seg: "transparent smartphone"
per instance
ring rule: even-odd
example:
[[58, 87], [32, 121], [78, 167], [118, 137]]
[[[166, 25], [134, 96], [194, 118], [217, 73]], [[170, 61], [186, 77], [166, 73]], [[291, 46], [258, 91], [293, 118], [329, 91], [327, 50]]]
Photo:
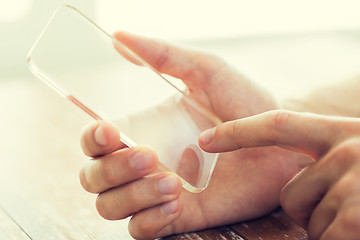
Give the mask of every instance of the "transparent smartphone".
[[[149, 64], [105, 31], [76, 7], [69, 5], [62, 5], [55, 13], [30, 51], [28, 58], [28, 63], [32, 73], [53, 89], [79, 107], [93, 118], [110, 120], [119, 127], [121, 139], [129, 148], [138, 145], [146, 145], [155, 150], [159, 157], [160, 167], [174, 172], [182, 178], [184, 188], [192, 192], [200, 192], [207, 186], [219, 154], [207, 153], [202, 151], [198, 145], [198, 136], [204, 130], [215, 126], [220, 123], [219, 119], [197, 102], [188, 97], [186, 87], [181, 80], [166, 76], [160, 73]], [[136, 60], [141, 66], [134, 64], [126, 59]]]

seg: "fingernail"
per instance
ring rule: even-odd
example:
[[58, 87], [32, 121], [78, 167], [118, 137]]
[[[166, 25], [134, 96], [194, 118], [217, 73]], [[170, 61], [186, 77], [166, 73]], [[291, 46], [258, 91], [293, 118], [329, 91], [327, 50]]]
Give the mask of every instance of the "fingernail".
[[200, 138], [200, 142], [204, 145], [205, 145], [209, 144], [212, 140], [216, 130], [216, 128], [212, 128], [210, 129], [209, 129], [201, 133]]
[[170, 215], [176, 213], [179, 209], [179, 200], [175, 200], [168, 202], [162, 205], [161, 208], [163, 212], [167, 215]]
[[94, 134], [94, 138], [96, 143], [101, 146], [106, 146], [108, 143], [107, 139], [105, 135], [103, 127], [100, 126], [95, 130]]
[[174, 176], [170, 175], [170, 176], [165, 177], [159, 180], [158, 183], [158, 189], [161, 194], [169, 194], [174, 193], [178, 190], [179, 184], [179, 183], [178, 179]]
[[141, 150], [130, 156], [130, 161], [132, 165], [136, 170], [140, 171], [151, 168], [153, 166], [154, 162], [152, 153], [146, 150]]

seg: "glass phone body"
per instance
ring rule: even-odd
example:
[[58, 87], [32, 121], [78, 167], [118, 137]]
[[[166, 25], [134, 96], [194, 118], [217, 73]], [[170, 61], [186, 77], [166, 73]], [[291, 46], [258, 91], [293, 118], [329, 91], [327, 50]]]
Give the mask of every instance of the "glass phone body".
[[[79, 107], [96, 120], [103, 119], [112, 121], [119, 127], [121, 139], [129, 148], [138, 145], [146, 145], [153, 149], [158, 155], [160, 163], [160, 168], [174, 172], [182, 178], [184, 188], [192, 192], [200, 192], [207, 187], [219, 154], [203, 152], [198, 145], [198, 137], [201, 132], [220, 123], [218, 118], [196, 101], [188, 96], [186, 87], [181, 80], [162, 74], [116, 39], [105, 31], [84, 13], [73, 5], [62, 5], [52, 17], [32, 48], [28, 57], [28, 63], [32, 72], [47, 85]], [[141, 66], [132, 63], [122, 56], [136, 60]]]

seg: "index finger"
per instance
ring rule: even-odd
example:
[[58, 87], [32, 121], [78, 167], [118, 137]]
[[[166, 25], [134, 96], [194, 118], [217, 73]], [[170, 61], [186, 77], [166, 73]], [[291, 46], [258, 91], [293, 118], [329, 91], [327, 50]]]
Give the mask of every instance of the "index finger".
[[[316, 160], [325, 153], [339, 140], [340, 134], [343, 130], [344, 124], [338, 124], [344, 122], [346, 118], [338, 118], [306, 113], [300, 113], [282, 110], [274, 110], [250, 117], [224, 123], [212, 129], [206, 131], [200, 136], [199, 141], [200, 146], [206, 151], [211, 152], [221, 152], [230, 151], [242, 148], [250, 147], [277, 146], [306, 154]], [[352, 121], [348, 119], [345, 121]]]

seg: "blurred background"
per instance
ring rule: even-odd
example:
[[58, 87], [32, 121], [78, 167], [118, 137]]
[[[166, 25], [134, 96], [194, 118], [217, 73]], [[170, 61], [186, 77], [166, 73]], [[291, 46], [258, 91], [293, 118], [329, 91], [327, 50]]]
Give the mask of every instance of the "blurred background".
[[[328, 82], [335, 78], [342, 78], [344, 74], [352, 74], [351, 69], [358, 59], [359, 48], [357, 44], [360, 22], [358, 11], [360, 7], [360, 2], [356, 0], [302, 0], [275, 0], [271, 1], [261, 0], [246, 1], [242, 0], [226, 0], [222, 1], [208, 0], [185, 0], [180, 2], [161, 0], [146, 1], [136, 0], [129, 1], [69, 0], [84, 10], [109, 32], [121, 29], [140, 34], [191, 45], [212, 51], [224, 57], [246, 74], [261, 82], [272, 82], [272, 78], [285, 81], [284, 90], [288, 91], [300, 81], [306, 81], [311, 78], [311, 82], [320, 82], [325, 78]], [[25, 61], [27, 53], [53, 12], [63, 2], [59, 0], [20, 0], [6, 1], [2, 0], [0, 12], [0, 51], [1, 55], [0, 64], [0, 77], [2, 81], [30, 77]], [[334, 66], [343, 74], [333, 73], [329, 79], [325, 72], [329, 72], [329, 65]], [[279, 85], [267, 83], [268, 87], [277, 88]], [[290, 77], [286, 76], [290, 67], [292, 73]], [[296, 76], [307, 73], [311, 73], [302, 77]]]
[[[79, 7], [109, 32], [121, 29], [142, 35], [163, 39], [214, 53], [222, 57], [250, 78], [266, 87], [280, 99], [301, 97], [318, 87], [335, 84], [360, 74], [360, 1], [356, 0], [186, 0], [179, 1], [162, 0], [69, 0], [68, 2]], [[0, 131], [1, 135], [0, 146], [0, 239], [20, 239], [24, 234], [36, 239], [130, 239], [125, 224], [105, 221], [98, 216], [94, 207], [95, 196], [85, 192], [79, 184], [78, 171], [87, 159], [81, 152], [79, 142], [81, 128], [91, 120], [90, 118], [54, 93], [45, 86], [30, 73], [26, 63], [27, 54], [57, 7], [62, 4], [62, 0], [0, 0]], [[83, 35], [83, 44], [91, 46], [92, 42]], [[85, 67], [89, 64], [84, 60]]]

